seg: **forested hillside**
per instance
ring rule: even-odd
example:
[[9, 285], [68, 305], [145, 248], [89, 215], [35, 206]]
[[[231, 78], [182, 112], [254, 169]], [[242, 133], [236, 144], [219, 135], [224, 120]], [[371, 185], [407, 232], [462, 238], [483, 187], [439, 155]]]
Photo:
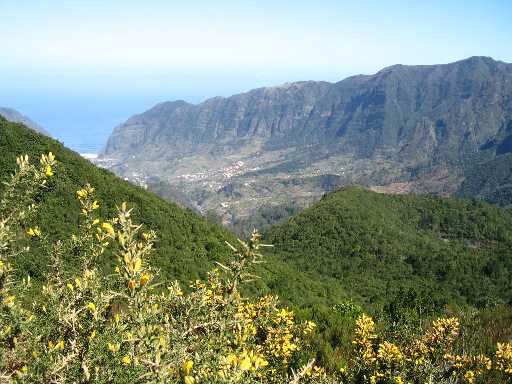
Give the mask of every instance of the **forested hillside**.
[[359, 298], [370, 305], [385, 301], [400, 289], [421, 291], [431, 299], [443, 303], [466, 303], [478, 306], [509, 301], [512, 296], [512, 282], [510, 278], [512, 271], [512, 216], [510, 212], [485, 203], [459, 199], [409, 196], [391, 196], [354, 188], [347, 188], [327, 195], [318, 203], [281, 224], [273, 226], [265, 238], [275, 246], [275, 251], [282, 260], [304, 271], [313, 271], [320, 276], [335, 278], [351, 296]]
[[[288, 220], [271, 228], [265, 236], [265, 241], [275, 246], [268, 254], [268, 262], [259, 266], [258, 271], [262, 278], [258, 286], [264, 290], [271, 288], [291, 303], [298, 305], [321, 303], [329, 305], [351, 298], [370, 307], [382, 304], [400, 289], [417, 289], [444, 302], [482, 306], [492, 303], [509, 301], [512, 291], [509, 275], [511, 270], [512, 217], [508, 211], [487, 204], [448, 198], [444, 199], [409, 196], [390, 196], [358, 189], [348, 188], [325, 196], [322, 201]], [[160, 234], [152, 264], [161, 269], [165, 278], [187, 281], [197, 278], [230, 252], [224, 241], [236, 242], [235, 237], [221, 226], [209, 223], [195, 213], [164, 201], [153, 194], [119, 179], [109, 172], [98, 168], [50, 138], [37, 134], [21, 125], [10, 123], [2, 119], [0, 123], [1, 174], [5, 176], [14, 169], [16, 155], [27, 153], [34, 157], [49, 151], [55, 153], [59, 163], [47, 192], [41, 196], [41, 209], [37, 220], [41, 228], [54, 240], [64, 235], [78, 224], [79, 215], [75, 192], [87, 183], [96, 186], [103, 216], [112, 216], [120, 203], [126, 201], [133, 207], [136, 218]], [[34, 246], [30, 256], [18, 261], [18, 268], [37, 278], [46, 270], [49, 261], [38, 258], [38, 249]]]
[[[386, 195], [355, 188], [346, 188], [327, 195], [318, 203], [267, 231], [264, 242], [274, 244], [273, 248], [264, 250], [264, 262], [250, 271], [262, 278], [240, 288], [251, 297], [271, 293], [279, 295], [283, 303], [294, 309], [298, 320], [311, 319], [318, 323], [318, 332], [308, 340], [303, 353], [316, 356], [317, 362], [333, 373], [349, 361], [354, 328], [364, 312], [370, 313], [379, 320], [383, 337], [399, 338], [400, 343], [407, 343], [407, 338], [417, 337], [429, 321], [437, 316], [456, 314], [461, 317], [462, 334], [471, 334], [470, 346], [456, 344], [455, 349], [473, 353], [494, 353], [496, 343], [512, 336], [510, 301], [512, 294], [511, 274], [512, 216], [509, 211], [485, 203], [446, 198]], [[235, 237], [222, 227], [208, 222], [193, 212], [168, 203], [149, 192], [121, 180], [109, 172], [98, 168], [52, 139], [36, 133], [20, 124], [10, 123], [0, 117], [0, 170], [5, 181], [14, 170], [18, 154], [29, 154], [34, 160], [42, 153], [54, 152], [58, 162], [46, 186], [36, 198], [39, 208], [37, 216], [26, 223], [26, 229], [36, 224], [51, 243], [71, 235], [81, 221], [79, 200], [76, 191], [88, 183], [96, 187], [101, 217], [115, 217], [118, 206], [125, 200], [134, 209], [132, 217], [157, 233], [155, 253], [144, 267], [153, 273], [158, 269], [162, 283], [179, 278], [187, 291], [190, 281], [206, 276], [218, 260], [225, 262], [232, 253], [224, 241], [237, 244]], [[53, 268], [43, 241], [35, 241], [29, 237], [16, 240], [31, 247], [30, 251], [13, 259], [14, 273], [20, 278], [30, 275], [38, 284], [53, 276], [46, 274]], [[106, 248], [99, 261], [105, 280], [112, 276], [116, 249]], [[194, 305], [210, 305], [216, 296], [201, 283], [195, 282], [189, 289], [201, 292], [202, 297], [195, 297]], [[67, 253], [62, 256], [68, 277], [80, 272], [79, 254]], [[65, 298], [83, 283], [74, 279], [59, 291]], [[43, 299], [38, 290], [23, 298], [24, 302]], [[141, 289], [152, 276], [139, 271]], [[208, 278], [213, 290], [218, 288], [215, 273]], [[9, 306], [13, 296], [6, 296], [1, 303]], [[182, 292], [170, 287], [179, 302]], [[240, 300], [225, 290], [227, 300]], [[133, 280], [128, 280], [128, 290], [133, 292]], [[88, 311], [96, 312], [96, 306], [88, 305]], [[188, 331], [179, 335], [187, 342]], [[124, 366], [132, 363], [125, 355]], [[68, 344], [57, 344], [62, 350]], [[91, 279], [85, 269], [85, 279]]]
[[[27, 154], [36, 160], [41, 153], [54, 152], [59, 163], [55, 172], [56, 177], [51, 179], [46, 192], [41, 194], [40, 209], [35, 221], [51, 241], [61, 239], [77, 227], [80, 219], [79, 205], [75, 192], [88, 183], [95, 187], [100, 205], [100, 214], [104, 217], [112, 217], [121, 203], [126, 201], [134, 210], [134, 218], [159, 234], [155, 247], [156, 253], [149, 262], [161, 270], [162, 278], [169, 280], [178, 279], [186, 283], [202, 276], [215, 265], [215, 261], [224, 261], [231, 252], [225, 241], [236, 244], [236, 237], [220, 225], [210, 223], [194, 212], [165, 201], [154, 194], [120, 179], [108, 171], [99, 168], [51, 138], [38, 134], [22, 125], [12, 123], [0, 118], [0, 174], [4, 181], [16, 166], [15, 156]], [[257, 274], [263, 278], [255, 286], [266, 292], [269, 286], [292, 303], [296, 304], [321, 302], [329, 303], [342, 295], [334, 280], [318, 281], [275, 258], [258, 267]], [[32, 250], [15, 262], [19, 275], [29, 274], [36, 280], [40, 280], [49, 268], [50, 260], [42, 258], [37, 245], [31, 244]], [[103, 261], [105, 268], [110, 268], [113, 262], [107, 251]], [[68, 255], [66, 266], [75, 269], [76, 263], [72, 255]], [[330, 296], [325, 295], [327, 291], [331, 292]]]
[[[0, 117], [0, 174], [3, 180], [14, 170], [16, 155], [27, 154], [36, 160], [42, 153], [53, 152], [56, 156], [58, 164], [54, 177], [48, 186], [48, 192], [41, 195], [41, 208], [36, 219], [39, 225], [53, 241], [70, 233], [79, 221], [79, 206], [75, 192], [88, 183], [96, 188], [102, 216], [111, 218], [116, 211], [116, 206], [125, 201], [134, 209], [134, 215], [140, 222], [159, 233], [157, 250], [152, 263], [161, 269], [164, 276], [186, 280], [198, 277], [200, 271], [205, 271], [212, 266], [215, 259], [223, 259], [228, 252], [224, 242], [228, 238], [231, 242], [234, 236], [219, 226], [209, 224], [199, 216], [191, 212], [164, 201], [155, 195], [120, 179], [107, 171], [100, 169], [54, 140], [28, 129], [20, 124], [10, 123]], [[31, 251], [30, 256], [17, 261], [17, 268], [26, 272], [37, 278], [47, 269], [49, 260], [40, 259], [37, 247]], [[73, 263], [71, 255], [69, 262]]]

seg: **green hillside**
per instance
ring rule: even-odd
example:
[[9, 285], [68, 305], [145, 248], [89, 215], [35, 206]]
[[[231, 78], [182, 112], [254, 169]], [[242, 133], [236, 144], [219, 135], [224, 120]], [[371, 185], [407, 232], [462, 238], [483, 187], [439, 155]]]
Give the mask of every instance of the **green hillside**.
[[[208, 270], [213, 264], [213, 260], [224, 258], [229, 253], [223, 241], [228, 240], [233, 241], [233, 236], [221, 227], [210, 224], [194, 213], [164, 201], [155, 195], [121, 180], [108, 171], [100, 169], [54, 140], [42, 135], [37, 134], [20, 124], [10, 123], [0, 117], [0, 174], [4, 180], [14, 169], [16, 155], [27, 154], [35, 160], [41, 153], [54, 152], [59, 163], [48, 189], [41, 197], [41, 207], [36, 222], [52, 239], [61, 238], [75, 228], [79, 218], [79, 208], [75, 192], [87, 183], [97, 188], [102, 217], [111, 217], [115, 214], [116, 206], [125, 201], [133, 208], [136, 220], [153, 229], [159, 234], [157, 249], [153, 264], [162, 269], [163, 276], [167, 278], [179, 278], [185, 280], [196, 278], [200, 272]], [[28, 272], [37, 279], [46, 269], [49, 260], [42, 260], [37, 248], [31, 251], [30, 257], [26, 257], [16, 262], [17, 268], [24, 272]]]
[[465, 179], [460, 188], [457, 194], [462, 197], [471, 197], [481, 199], [497, 205], [510, 207], [512, 203], [512, 153], [506, 153], [496, 157], [479, 162], [465, 171]]
[[[38, 134], [22, 125], [8, 122], [0, 117], [0, 174], [4, 180], [14, 169], [16, 155], [27, 154], [36, 160], [41, 153], [54, 152], [59, 164], [46, 192], [40, 196], [41, 207], [35, 221], [53, 241], [68, 235], [76, 227], [79, 220], [79, 205], [76, 199], [75, 192], [88, 182], [96, 188], [101, 206], [100, 211], [102, 217], [111, 217], [115, 215], [117, 205], [125, 201], [134, 209], [135, 220], [156, 231], [158, 235], [155, 255], [151, 264], [161, 269], [162, 277], [167, 280], [178, 279], [186, 283], [199, 277], [212, 268], [215, 261], [223, 261], [231, 252], [224, 242], [236, 243], [236, 237], [221, 226], [210, 223], [192, 211], [167, 202], [155, 195], [120, 179], [108, 171], [100, 169], [51, 138]], [[266, 293], [271, 288], [290, 303], [307, 304], [319, 302], [328, 303], [334, 298], [343, 296], [332, 280], [319, 281], [270, 256], [268, 262], [260, 266], [256, 273], [262, 277], [251, 289]], [[38, 281], [48, 269], [49, 260], [42, 258], [40, 250], [36, 247], [15, 262], [19, 274], [24, 275], [28, 273]], [[67, 266], [74, 268], [73, 255], [69, 255]], [[110, 268], [111, 260], [107, 254], [104, 261], [106, 266]]]
[[[408, 196], [390, 196], [353, 188], [348, 188], [326, 195], [319, 203], [266, 231], [265, 242], [275, 245], [267, 254], [266, 263], [259, 266], [255, 272], [261, 279], [250, 285], [252, 293], [272, 292], [294, 308], [299, 318], [310, 318], [318, 323], [319, 333], [313, 342], [312, 347], [320, 362], [331, 369], [336, 369], [340, 355], [350, 350], [355, 318], [364, 310], [378, 317], [387, 331], [394, 332], [396, 323], [414, 329], [437, 314], [456, 311], [467, 305], [486, 309], [465, 328], [480, 338], [474, 344], [475, 351], [489, 352], [498, 338], [511, 334], [510, 323], [510, 307], [494, 304], [509, 304], [512, 293], [511, 271], [512, 217], [509, 211], [488, 204], [463, 200]], [[52, 151], [60, 161], [46, 191], [39, 196], [40, 209], [34, 221], [52, 241], [69, 235], [79, 222], [79, 206], [74, 193], [87, 182], [96, 187], [103, 217], [114, 217], [117, 205], [126, 200], [134, 210], [135, 220], [156, 231], [159, 237], [151, 264], [161, 269], [163, 280], [176, 279], [186, 282], [201, 276], [213, 267], [216, 260], [224, 261], [230, 252], [224, 241], [236, 242], [235, 236], [222, 227], [208, 222], [193, 212], [169, 203], [151, 193], [127, 183], [107, 171], [100, 169], [54, 140], [36, 133], [20, 124], [10, 123], [0, 117], [0, 173], [4, 179], [14, 170], [16, 155], [27, 154], [35, 159], [42, 153]], [[35, 280], [42, 280], [50, 262], [32, 241], [32, 250], [14, 262], [19, 277], [29, 273]], [[71, 269], [77, 265], [73, 255], [67, 255], [66, 266]], [[107, 270], [111, 270], [112, 259], [107, 252], [103, 261]]]
[[[512, 216], [508, 211], [486, 204], [461, 200], [406, 196], [389, 196], [352, 188], [348, 188], [325, 196], [319, 203], [269, 230], [265, 240], [275, 246], [257, 273], [263, 278], [257, 286], [263, 291], [270, 289], [292, 304], [303, 305], [322, 303], [329, 306], [351, 298], [372, 308], [384, 305], [398, 293], [412, 289], [435, 300], [438, 305], [449, 302], [479, 306], [509, 301], [512, 296], [512, 283], [509, 278], [511, 270]], [[229, 251], [223, 241], [235, 241], [234, 236], [222, 227], [212, 224], [190, 211], [168, 203], [153, 194], [119, 179], [108, 171], [100, 169], [52, 139], [39, 135], [19, 124], [0, 119], [0, 173], [5, 176], [13, 170], [16, 155], [27, 153], [33, 157], [48, 151], [55, 153], [60, 163], [47, 193], [42, 194], [38, 225], [53, 239], [61, 238], [77, 225], [79, 218], [75, 192], [87, 182], [97, 188], [103, 217], [114, 215], [116, 205], [126, 200], [134, 209], [136, 219], [159, 233], [153, 264], [162, 269], [163, 278], [190, 281], [212, 267], [215, 260], [224, 260]], [[37, 279], [46, 269], [49, 261], [42, 259], [35, 247], [29, 256], [17, 261], [18, 270], [29, 273]]]
[[510, 278], [512, 271], [512, 214], [508, 211], [485, 203], [462, 200], [409, 196], [390, 196], [353, 188], [347, 188], [327, 195], [319, 202], [303, 212], [272, 228], [265, 239], [275, 245], [275, 251], [284, 262], [304, 271], [310, 271], [323, 278], [334, 278], [349, 295], [371, 306], [380, 303], [384, 304], [401, 292], [414, 292], [428, 298], [436, 306], [446, 303], [468, 304], [479, 307], [495, 303], [510, 302], [512, 295], [512, 282]]

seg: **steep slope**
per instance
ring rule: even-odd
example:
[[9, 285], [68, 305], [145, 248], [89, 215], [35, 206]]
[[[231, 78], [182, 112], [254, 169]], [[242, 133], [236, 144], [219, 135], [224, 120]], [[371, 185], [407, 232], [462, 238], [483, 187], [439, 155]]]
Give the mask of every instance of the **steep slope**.
[[17, 111], [11, 108], [0, 107], [0, 116], [2, 116], [9, 121], [17, 123], [21, 123], [37, 132], [45, 135], [50, 136], [48, 132], [38, 124], [33, 121], [27, 117], [23, 115]]
[[[133, 117], [114, 131], [105, 148], [105, 155], [140, 155], [140, 150], [151, 148], [156, 150], [145, 156], [159, 157], [164, 154], [171, 157], [215, 149], [223, 145], [236, 145], [247, 139], [263, 138], [265, 149], [320, 144], [333, 144], [348, 153], [352, 152], [363, 157], [372, 157], [389, 152], [399, 153], [403, 159], [411, 156], [410, 150], [425, 150], [424, 156], [448, 159], [462, 151], [475, 151], [492, 137], [510, 121], [512, 65], [481, 57], [475, 57], [455, 63], [430, 66], [406, 66], [398, 65], [386, 68], [372, 76], [355, 76], [333, 84], [322, 82], [302, 82], [287, 84], [279, 87], [263, 88], [227, 98], [214, 98], [195, 106], [181, 101], [160, 104], [144, 114]], [[413, 161], [419, 160], [414, 153]]]
[[479, 306], [502, 302], [510, 302], [512, 287], [510, 276], [512, 272], [512, 214], [507, 210], [484, 203], [447, 198], [404, 196], [391, 196], [354, 188], [348, 188], [327, 195], [318, 203], [283, 223], [272, 227], [265, 238], [275, 246], [275, 251], [283, 261], [301, 270], [336, 279], [349, 294], [373, 305], [385, 302], [401, 290], [406, 292], [411, 289], [421, 292], [434, 302], [439, 303], [453, 302], [470, 304]]
[[270, 203], [282, 204], [292, 200], [304, 204], [317, 200], [321, 195], [337, 186], [356, 184], [391, 192], [410, 192], [452, 194], [458, 190], [466, 175], [475, 165], [510, 152], [510, 130], [512, 126], [512, 65], [484, 57], [474, 57], [454, 63], [428, 66], [392, 66], [370, 76], [361, 75], [348, 78], [335, 84], [311, 81], [286, 84], [279, 87], [261, 88], [227, 98], [216, 97], [196, 106], [182, 101], [163, 103], [144, 113], [133, 117], [115, 129], [107, 144], [100, 162], [115, 172], [141, 184], [146, 184], [149, 176], [187, 193], [191, 203], [204, 212], [212, 209], [223, 215], [226, 223], [234, 222], [238, 216], [247, 216], [253, 208]]
[[[101, 214], [107, 218], [115, 213], [115, 206], [125, 201], [130, 203], [138, 220], [159, 232], [158, 247], [154, 262], [161, 267], [167, 277], [193, 278], [212, 265], [214, 257], [223, 257], [228, 253], [223, 243], [224, 239], [232, 240], [232, 236], [220, 227], [209, 224], [197, 215], [166, 202], [154, 195], [123, 181], [107, 171], [100, 169], [54, 140], [37, 134], [23, 125], [10, 123], [0, 117], [0, 173], [4, 179], [14, 168], [16, 155], [23, 154], [38, 158], [39, 154], [51, 151], [56, 155], [60, 165], [56, 171], [57, 177], [53, 178], [49, 193], [42, 195], [42, 205], [38, 219], [40, 225], [53, 239], [70, 233], [70, 229], [75, 227], [79, 219], [79, 211], [74, 192], [87, 183], [96, 187], [101, 205]], [[41, 260], [38, 256], [37, 249], [33, 249], [32, 257], [21, 260], [23, 264], [22, 268], [37, 277], [46, 267], [48, 260]]]

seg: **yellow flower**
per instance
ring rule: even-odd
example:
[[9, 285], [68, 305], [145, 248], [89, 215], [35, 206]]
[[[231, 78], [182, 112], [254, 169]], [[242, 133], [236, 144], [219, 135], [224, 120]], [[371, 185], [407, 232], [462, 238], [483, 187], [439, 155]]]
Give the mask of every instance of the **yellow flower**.
[[384, 374], [380, 372], [376, 372], [375, 374], [370, 377], [370, 382], [371, 384], [375, 384], [381, 381], [379, 380], [382, 379], [386, 376]]
[[94, 312], [96, 309], [96, 307], [94, 303], [91, 302], [87, 304], [87, 308], [92, 312]]
[[497, 343], [496, 356], [496, 369], [500, 371], [504, 372], [512, 376], [512, 342], [507, 343]]
[[93, 277], [94, 273], [93, 271], [86, 269], [84, 272], [84, 277], [87, 279], [91, 279]]
[[237, 355], [231, 354], [227, 356], [226, 361], [227, 364], [234, 367], [235, 366], [237, 365], [238, 361]]
[[35, 228], [29, 228], [26, 232], [29, 237], [37, 237], [41, 236], [41, 232], [39, 228], [37, 227], [33, 227]]
[[255, 369], [259, 369], [268, 366], [268, 361], [263, 358], [259, 355], [256, 355], [253, 360], [254, 366]]
[[95, 200], [94, 200], [91, 206], [91, 209], [94, 210], [98, 209], [99, 207], [99, 203]]
[[145, 275], [144, 273], [140, 279], [140, 285], [142, 286], [146, 285], [149, 281], [151, 277], [150, 275], [146, 273]]
[[125, 365], [125, 366], [130, 364], [131, 362], [131, 358], [127, 355], [125, 355], [122, 359], [123, 365]]
[[76, 193], [79, 199], [85, 199], [88, 195], [88, 194], [87, 190], [83, 189], [82, 190], [78, 190]]
[[23, 376], [27, 374], [28, 370], [27, 366], [25, 365], [21, 367], [19, 371], [18, 369], [16, 372], [17, 377], [18, 375], [18, 378], [22, 378]]
[[74, 288], [72, 284], [71, 283], [67, 283], [66, 285], [68, 289], [73, 290]]
[[133, 266], [132, 268], [133, 272], [137, 272], [141, 269], [142, 265], [142, 261], [140, 257], [139, 257], [133, 262]]
[[186, 360], [182, 365], [182, 369], [184, 373], [186, 376], [190, 373], [192, 369], [194, 364], [192, 360]]
[[117, 344], [108, 343], [107, 346], [107, 348], [110, 352], [115, 353], [120, 350], [120, 346], [121, 345]]
[[102, 227], [110, 236], [114, 236], [115, 234], [114, 228], [113, 227], [110, 223], [106, 222], [105, 221], [102, 225]]
[[249, 356], [245, 356], [240, 362], [240, 366], [239, 364], [241, 370], [243, 371], [247, 371], [248, 370], [252, 367], [251, 360]]
[[9, 305], [15, 304], [14, 303], [14, 302], [16, 298], [14, 295], [11, 295], [4, 299], [4, 304]]
[[54, 175], [52, 168], [50, 165], [48, 165], [46, 166], [45, 175], [48, 177], [50, 177]]
[[386, 362], [390, 364], [394, 362], [398, 362], [401, 361], [403, 356], [399, 348], [394, 344], [387, 341], [382, 342], [384, 343], [379, 344], [378, 353], [378, 358], [382, 361]]
[[316, 328], [316, 324], [314, 322], [310, 321], [306, 321], [304, 328], [304, 331], [303, 331], [305, 335], [310, 334]]

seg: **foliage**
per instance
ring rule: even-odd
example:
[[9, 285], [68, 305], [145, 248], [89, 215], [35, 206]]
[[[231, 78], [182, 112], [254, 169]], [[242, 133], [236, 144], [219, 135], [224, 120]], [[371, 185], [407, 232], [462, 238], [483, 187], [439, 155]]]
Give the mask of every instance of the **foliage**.
[[[133, 209], [132, 216], [150, 229], [159, 232], [159, 237], [153, 260], [166, 278], [186, 281], [204, 276], [213, 263], [213, 256], [224, 261], [229, 254], [223, 241], [234, 241], [235, 237], [222, 227], [210, 224], [193, 212], [164, 201], [153, 194], [120, 179], [108, 171], [100, 169], [51, 138], [38, 134], [22, 125], [8, 122], [0, 117], [0, 174], [3, 179], [14, 171], [15, 159], [19, 153], [25, 153], [34, 158], [51, 151], [59, 160], [56, 170], [59, 176], [48, 181], [46, 193], [39, 193], [35, 198], [41, 208], [35, 214], [35, 220], [41, 227], [45, 227], [49, 239], [55, 241], [69, 234], [82, 219], [74, 193], [88, 183], [95, 186], [97, 200], [102, 203], [98, 213], [105, 217], [111, 217], [116, 214], [116, 202], [129, 201]], [[31, 274], [35, 282], [42, 280], [44, 274], [48, 272], [50, 262], [38, 244], [32, 244], [30, 251], [17, 261], [18, 271]], [[79, 267], [74, 257], [66, 256], [62, 267], [71, 270]], [[110, 270], [114, 261], [109, 249], [105, 251], [108, 257], [102, 258], [102, 268]]]
[[[51, 177], [54, 158], [51, 153], [41, 159], [42, 170], [29, 165], [25, 157], [19, 159], [20, 170], [14, 174], [1, 200], [2, 207], [11, 207], [2, 218], [1, 237], [4, 241], [1, 255], [2, 267], [0, 341], [0, 378], [5, 381], [54, 382], [92, 381], [102, 383], [138, 381], [159, 382], [278, 382], [294, 377], [289, 367], [298, 363], [296, 355], [303, 343], [302, 337], [313, 331], [314, 323], [297, 324], [292, 311], [279, 307], [276, 297], [266, 296], [253, 300], [242, 297], [237, 286], [253, 276], [246, 271], [248, 265], [260, 261], [260, 236], [255, 232], [248, 243], [239, 240], [239, 247], [229, 246], [235, 254], [232, 262], [210, 272], [206, 281], [197, 280], [190, 285], [191, 293], [185, 293], [177, 281], [165, 287], [157, 280], [158, 272], [147, 263], [156, 238], [155, 232], [146, 232], [132, 221], [131, 212], [124, 203], [119, 207], [117, 216], [110, 220], [101, 220], [97, 214], [99, 207], [94, 188], [87, 186], [76, 192], [82, 219], [77, 231], [61, 241], [50, 243], [41, 229], [26, 232], [27, 236], [45, 243], [52, 260], [52, 268], [39, 296], [29, 305], [14, 292], [24, 292], [31, 283], [28, 279], [18, 282], [12, 281], [10, 261], [16, 249], [16, 240], [23, 224], [18, 217], [25, 218], [23, 207], [28, 200], [17, 197], [30, 196]], [[112, 248], [118, 262], [113, 273], [103, 274], [96, 266], [107, 248]], [[77, 273], [69, 273], [61, 268], [63, 256], [72, 252], [82, 265]]]
[[[269, 230], [265, 239], [276, 246], [266, 252], [266, 262], [252, 267], [260, 279], [240, 287], [241, 293], [255, 299], [260, 295], [278, 295], [283, 303], [293, 309], [297, 321], [312, 320], [318, 325], [318, 332], [308, 337], [309, 346], [302, 348], [301, 356], [314, 356], [317, 363], [331, 373], [348, 365], [355, 322], [362, 312], [369, 312], [376, 320], [383, 338], [392, 341], [414, 339], [437, 316], [458, 316], [461, 322], [461, 336], [455, 347], [456, 353], [493, 354], [497, 343], [512, 339], [512, 310], [509, 304], [511, 219], [508, 211], [480, 203], [450, 199], [386, 196], [351, 188], [328, 195], [317, 205]], [[86, 224], [75, 192], [89, 182], [96, 187], [95, 196], [99, 206], [93, 212], [101, 217], [115, 217], [117, 213], [115, 202], [130, 201], [130, 218], [159, 234], [147, 265], [158, 269], [159, 281], [179, 280], [185, 293], [194, 290], [187, 285], [190, 280], [205, 279], [215, 260], [225, 264], [231, 254], [224, 241], [235, 244], [236, 238], [219, 226], [209, 224], [191, 212], [167, 203], [148, 192], [133, 186], [96, 167], [51, 139], [37, 134], [20, 125], [0, 121], [1, 175], [13, 173], [16, 152], [34, 154], [51, 151], [60, 159], [52, 169], [59, 177], [45, 178], [45, 185], [28, 193], [39, 209], [24, 208], [26, 216], [13, 215], [20, 218], [21, 230], [35, 236], [17, 235], [12, 260], [16, 267], [9, 276], [17, 282], [31, 275], [31, 285], [17, 288], [19, 298], [25, 305], [36, 299], [54, 268], [52, 246]], [[83, 267], [80, 248], [69, 246], [61, 252], [59, 268], [63, 276], [81, 276]], [[111, 274], [116, 264], [116, 242], [111, 243], [94, 263], [100, 276]]]
[[[96, 188], [95, 194], [100, 206], [97, 212], [104, 217], [113, 217], [117, 211], [115, 202], [129, 201], [132, 209], [132, 218], [159, 234], [150, 263], [159, 269], [162, 277], [168, 280], [178, 279], [183, 285], [192, 280], [205, 277], [216, 261], [226, 261], [231, 253], [225, 246], [225, 241], [236, 242], [236, 237], [223, 227], [208, 222], [193, 212], [162, 200], [152, 193], [120, 179], [108, 171], [100, 169], [51, 138], [40, 135], [20, 124], [9, 123], [0, 117], [0, 174], [3, 179], [15, 170], [14, 165], [17, 154], [26, 153], [33, 158], [50, 151], [60, 160], [56, 166], [59, 177], [50, 179], [44, 192], [34, 197], [41, 209], [34, 211], [34, 221], [44, 228], [49, 241], [55, 242], [71, 233], [82, 220], [75, 192], [88, 183]], [[261, 279], [243, 289], [254, 294], [257, 290], [268, 293], [272, 292], [287, 300], [288, 305], [311, 305], [315, 303], [329, 305], [325, 292], [329, 290], [333, 297], [343, 297], [343, 293], [329, 279], [319, 280], [269, 255], [268, 263], [254, 266]], [[27, 244], [31, 249], [21, 257], [15, 259], [17, 267], [15, 273], [20, 279], [30, 273], [33, 281], [32, 291], [39, 287], [50, 270], [51, 261], [40, 243]], [[104, 256], [99, 261], [98, 268], [104, 272], [111, 271], [116, 261], [111, 249], [107, 248]], [[80, 265], [74, 255], [63, 255], [62, 268], [69, 272], [78, 273]]]
[[[33, 200], [54, 175], [55, 156], [51, 153], [42, 156], [38, 166], [31, 165], [26, 156], [17, 158], [18, 169], [6, 184], [0, 199], [0, 381], [5, 382], [64, 383], [73, 382], [118, 383], [137, 382], [160, 383], [302, 383], [384, 383], [427, 382], [450, 383], [501, 382], [512, 379], [512, 342], [498, 342], [492, 356], [455, 353], [455, 345], [460, 336], [460, 324], [457, 318], [438, 318], [419, 338], [391, 341], [378, 334], [374, 321], [355, 304], [348, 302], [333, 308], [338, 314], [356, 318], [352, 352], [343, 357], [342, 369], [329, 373], [307, 356], [307, 343], [316, 326], [312, 321], [297, 322], [293, 311], [281, 306], [276, 297], [268, 295], [257, 298], [246, 298], [238, 287], [255, 279], [249, 268], [263, 259], [260, 235], [255, 231], [248, 242], [239, 240], [237, 246], [227, 243], [233, 254], [230, 263], [218, 263], [218, 268], [211, 271], [206, 280], [197, 280], [190, 285], [190, 292], [185, 292], [178, 281], [167, 284], [149, 262], [157, 234], [133, 222], [131, 209], [123, 202], [114, 218], [106, 220], [99, 215], [100, 207], [93, 187], [87, 185], [76, 192], [81, 219], [77, 228], [60, 241], [50, 241], [43, 227], [32, 225], [37, 207]], [[19, 281], [12, 276], [14, 256], [28, 252], [28, 248], [20, 244], [22, 237], [28, 237], [31, 243], [41, 243], [52, 263], [40, 294], [31, 302], [25, 298], [31, 283], [29, 276]], [[116, 256], [116, 265], [111, 273], [106, 273], [97, 267], [108, 249]], [[73, 254], [80, 266], [76, 272], [62, 268], [64, 256]]]
[[[355, 321], [354, 316], [334, 311], [333, 307], [345, 303], [348, 298], [376, 317], [387, 336], [406, 335], [413, 337], [434, 318], [455, 313], [468, 320], [462, 324], [464, 335], [475, 334], [470, 343], [473, 352], [489, 353], [496, 340], [491, 334], [502, 334], [509, 338], [507, 321], [489, 321], [484, 319], [510, 318], [512, 257], [512, 216], [510, 212], [484, 203], [450, 198], [382, 195], [356, 188], [345, 188], [325, 196], [321, 201], [289, 219], [271, 228], [265, 235], [266, 241], [275, 245], [271, 252], [281, 261], [328, 284], [330, 289], [324, 294], [333, 301], [327, 303], [316, 300], [312, 304], [300, 303], [299, 315], [311, 318], [318, 324], [319, 334], [315, 336], [313, 342], [319, 361], [331, 370], [340, 367], [340, 357], [349, 352], [351, 331]], [[474, 318], [481, 326], [471, 326], [469, 318]], [[472, 315], [475, 307], [481, 311], [478, 316]], [[338, 289], [342, 294], [336, 294], [333, 289]]]
[[289, 202], [277, 205], [264, 205], [253, 212], [248, 216], [239, 216], [233, 215], [233, 218], [231, 228], [237, 235], [247, 236], [255, 227], [262, 231], [266, 231], [273, 225], [302, 211], [304, 208], [294, 201]]
[[275, 253], [280, 259], [300, 269], [323, 278], [332, 277], [341, 288], [360, 303], [390, 310], [401, 302], [415, 303], [425, 310], [451, 305], [471, 305], [481, 308], [509, 302], [512, 295], [512, 282], [509, 278], [512, 272], [512, 214], [508, 211], [485, 203], [455, 199], [411, 196], [390, 196], [353, 188], [346, 188], [327, 195], [318, 203], [286, 221], [271, 228], [266, 234], [266, 240], [274, 245]]

